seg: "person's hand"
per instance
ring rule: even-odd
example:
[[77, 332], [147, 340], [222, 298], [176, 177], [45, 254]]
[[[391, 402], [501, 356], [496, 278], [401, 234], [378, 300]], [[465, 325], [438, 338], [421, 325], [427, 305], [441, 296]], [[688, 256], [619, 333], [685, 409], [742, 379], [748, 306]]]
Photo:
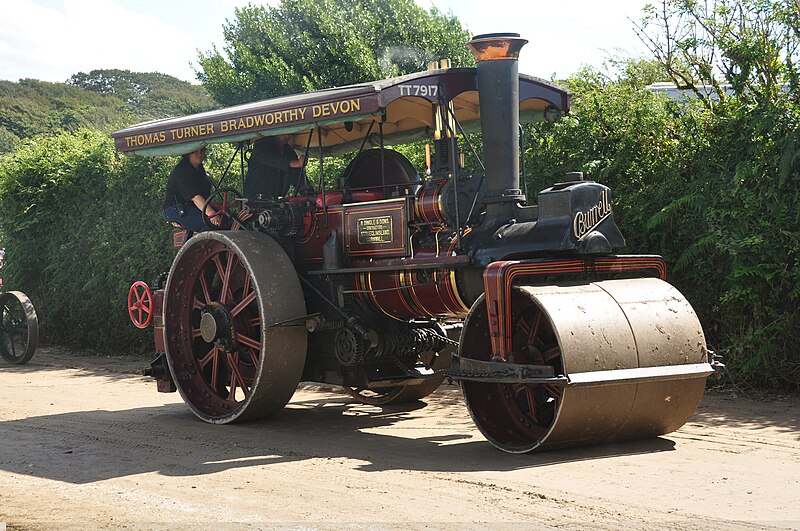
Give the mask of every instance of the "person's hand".
[[222, 221], [221, 214], [209, 206], [206, 210], [206, 215], [214, 226], [220, 226]]
[[290, 162], [290, 167], [296, 168], [300, 168], [304, 166], [306, 160], [305, 156], [302, 156], [297, 159]]

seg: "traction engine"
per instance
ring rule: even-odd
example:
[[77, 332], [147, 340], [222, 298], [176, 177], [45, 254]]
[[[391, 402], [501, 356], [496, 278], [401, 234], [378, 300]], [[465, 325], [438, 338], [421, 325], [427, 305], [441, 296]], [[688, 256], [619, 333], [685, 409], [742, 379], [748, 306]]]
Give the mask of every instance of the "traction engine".
[[517, 53], [527, 41], [512, 33], [476, 36], [469, 44], [477, 60], [474, 112], [480, 114], [484, 176], [462, 171], [456, 141], [460, 129], [446, 100], [434, 100], [433, 149], [429, 154], [429, 174], [422, 178], [402, 154], [383, 147], [361, 150], [340, 177], [341, 190], [304, 190], [289, 198], [242, 198], [235, 190], [219, 189], [213, 196], [232, 228], [195, 234], [179, 249], [167, 277], [152, 286], [135, 283], [129, 305], [139, 326], [147, 327], [153, 317], [157, 358], [149, 370], [161, 391], [178, 391], [195, 414], [206, 422], [222, 424], [268, 417], [285, 406], [301, 380], [341, 385], [359, 402], [382, 405], [420, 399], [433, 392], [448, 377], [460, 382], [469, 412], [483, 435], [496, 447], [512, 453], [660, 435], [676, 430], [692, 416], [702, 396], [706, 379], [714, 370], [698, 318], [685, 298], [665, 281], [666, 267], [661, 256], [612, 254], [625, 241], [614, 221], [611, 190], [576, 173], [538, 194], [536, 204], [530, 204], [520, 188], [519, 147], [520, 95]]

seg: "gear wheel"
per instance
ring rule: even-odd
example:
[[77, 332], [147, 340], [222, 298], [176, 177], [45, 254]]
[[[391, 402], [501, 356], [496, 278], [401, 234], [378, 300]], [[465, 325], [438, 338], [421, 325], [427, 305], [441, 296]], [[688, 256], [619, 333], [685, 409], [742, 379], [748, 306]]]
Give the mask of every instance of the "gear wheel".
[[350, 366], [362, 364], [364, 360], [364, 356], [367, 350], [367, 345], [366, 340], [357, 336], [352, 330], [345, 328], [337, 332], [335, 338], [335, 354], [338, 361], [345, 366]]

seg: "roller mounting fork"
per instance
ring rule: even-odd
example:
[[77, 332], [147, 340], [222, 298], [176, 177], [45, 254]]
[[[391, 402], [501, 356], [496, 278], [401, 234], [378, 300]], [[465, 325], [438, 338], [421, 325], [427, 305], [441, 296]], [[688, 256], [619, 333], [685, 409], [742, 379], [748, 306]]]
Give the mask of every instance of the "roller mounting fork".
[[608, 256], [600, 258], [580, 258], [560, 260], [540, 259], [492, 262], [484, 271], [484, 284], [488, 317], [488, 327], [491, 340], [493, 361], [508, 362], [508, 354], [511, 350], [512, 323], [510, 318], [511, 312], [511, 289], [518, 277], [540, 277], [555, 275], [584, 274], [596, 272], [628, 272], [656, 274], [660, 279], [665, 280], [666, 274], [666, 265], [662, 257], [653, 255], [630, 255], [628, 256]]

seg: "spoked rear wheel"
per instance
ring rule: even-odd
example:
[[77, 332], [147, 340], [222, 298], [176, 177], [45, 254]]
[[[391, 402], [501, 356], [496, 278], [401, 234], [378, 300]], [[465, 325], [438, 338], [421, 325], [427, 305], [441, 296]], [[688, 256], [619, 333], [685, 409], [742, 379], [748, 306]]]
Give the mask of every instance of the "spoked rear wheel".
[[7, 361], [14, 364], [23, 364], [28, 362], [34, 355], [38, 342], [38, 319], [32, 303], [26, 295], [18, 291], [11, 291], [0, 294], [0, 347], [0, 355]]
[[255, 232], [207, 232], [196, 235], [179, 252], [173, 264], [166, 288], [164, 310], [165, 342], [171, 374], [182, 396], [198, 417], [213, 424], [264, 418], [284, 407], [299, 383], [305, 361], [307, 333], [304, 327], [273, 325], [305, 315], [304, 299], [297, 275], [288, 257], [278, 244], [266, 235]]

